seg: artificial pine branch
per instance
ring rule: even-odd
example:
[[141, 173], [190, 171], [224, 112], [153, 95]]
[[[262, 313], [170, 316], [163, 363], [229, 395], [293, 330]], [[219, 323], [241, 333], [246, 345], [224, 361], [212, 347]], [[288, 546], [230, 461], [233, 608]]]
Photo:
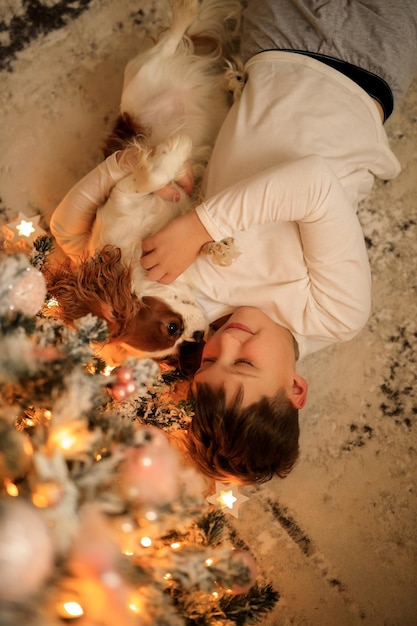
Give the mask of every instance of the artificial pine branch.
[[36, 269], [41, 270], [44, 266], [50, 253], [53, 251], [54, 246], [52, 237], [43, 235], [36, 238], [33, 244], [34, 248], [32, 253], [29, 258], [30, 262]]
[[[87, 612], [79, 626], [136, 626], [143, 623], [129, 610], [138, 595], [139, 608], [153, 626], [231, 626], [254, 622], [277, 601], [278, 595], [271, 588], [259, 586], [248, 594], [240, 594], [238, 589], [252, 580], [249, 568], [235, 550], [238, 541], [223, 512], [207, 505], [204, 499], [204, 481], [192, 468], [179, 462], [161, 430], [183, 429], [191, 417], [186, 397], [180, 393], [181, 377], [169, 370], [159, 374], [159, 366], [151, 359], [129, 359], [125, 364], [136, 384], [136, 398], [117, 403], [110, 391], [118, 372], [103, 377], [104, 364], [95, 357], [92, 345], [106, 339], [107, 327], [93, 316], [82, 317], [72, 329], [50, 318], [29, 316], [14, 310], [12, 297], [0, 317], [0, 475], [0, 535], [7, 532], [7, 524], [2, 526], [3, 519], [14, 512], [9, 493], [18, 493], [20, 506], [34, 502], [28, 513], [47, 520], [54, 552], [53, 569], [42, 587], [34, 594], [12, 588], [16, 597], [9, 600], [0, 590], [0, 622], [2, 626], [62, 626], [59, 608], [67, 597], [76, 599]], [[8, 277], [13, 282], [34, 274], [24, 272], [25, 264], [21, 257], [10, 261]], [[166, 484], [173, 485], [156, 498], [153, 492]], [[31, 561], [31, 569], [43, 561], [44, 554]], [[150, 459], [151, 474], [146, 474], [148, 462], [141, 466], [141, 459]], [[106, 584], [107, 573], [118, 585]], [[69, 446], [65, 441], [68, 434], [73, 440]], [[157, 427], [142, 425], [146, 420]], [[121, 549], [126, 540], [129, 549]], [[0, 275], [0, 289], [5, 287]]]
[[237, 626], [244, 626], [247, 624], [255, 624], [263, 618], [263, 614], [267, 613], [275, 606], [279, 599], [279, 593], [269, 584], [256, 584], [251, 588], [247, 594], [234, 596], [230, 595], [225, 595], [221, 598], [219, 603], [225, 615]]

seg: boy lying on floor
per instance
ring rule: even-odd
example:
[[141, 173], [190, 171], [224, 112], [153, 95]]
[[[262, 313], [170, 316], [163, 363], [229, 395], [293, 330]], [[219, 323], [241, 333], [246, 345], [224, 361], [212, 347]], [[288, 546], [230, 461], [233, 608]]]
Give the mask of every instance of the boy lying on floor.
[[[370, 310], [370, 271], [362, 232], [356, 213], [358, 202], [369, 194], [375, 177], [388, 180], [399, 174], [400, 166], [389, 147], [383, 124], [404, 94], [417, 68], [417, 3], [408, 0], [396, 5], [387, 1], [348, 4], [343, 11], [331, 2], [315, 10], [315, 3], [290, 1], [250, 0], [243, 16], [242, 53], [248, 78], [241, 97], [232, 108], [220, 132], [209, 166], [205, 188], [205, 200], [192, 212], [178, 218], [143, 243], [142, 263], [150, 279], [166, 284], [181, 276], [192, 288], [209, 321], [221, 326], [204, 346], [200, 369], [196, 372], [192, 386], [196, 408], [189, 432], [188, 445], [191, 455], [203, 471], [212, 477], [249, 483], [287, 475], [298, 457], [298, 410], [306, 404], [307, 383], [296, 371], [296, 360], [331, 343], [352, 339], [366, 323]], [[203, 244], [233, 236], [241, 255], [228, 267], [218, 267], [199, 253]], [[64, 201], [54, 214], [51, 229], [63, 249], [75, 232], [68, 228], [69, 208]], [[91, 214], [113, 186], [115, 173], [102, 164], [100, 184], [92, 195]]]

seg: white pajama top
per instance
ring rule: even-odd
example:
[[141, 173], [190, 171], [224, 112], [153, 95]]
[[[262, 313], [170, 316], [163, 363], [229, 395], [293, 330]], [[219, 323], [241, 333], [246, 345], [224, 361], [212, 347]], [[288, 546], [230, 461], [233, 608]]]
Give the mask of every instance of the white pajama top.
[[[229, 267], [220, 267], [202, 255], [177, 279], [188, 283], [211, 323], [240, 306], [257, 306], [279, 324], [289, 329], [297, 342], [300, 358], [332, 343], [351, 339], [363, 328], [369, 316], [371, 287], [369, 266], [363, 235], [356, 212], [358, 202], [369, 193], [375, 177], [390, 179], [400, 173], [399, 163], [391, 151], [377, 108], [369, 96], [351, 80], [330, 67], [303, 55], [274, 51], [258, 54], [247, 63], [248, 80], [239, 101], [234, 104], [219, 134], [210, 162], [205, 183], [205, 200], [195, 211], [214, 241], [233, 236], [241, 254]], [[51, 229], [59, 244], [72, 259], [84, 252], [96, 211], [116, 182], [125, 175], [111, 156], [72, 189], [57, 208], [52, 218]]]

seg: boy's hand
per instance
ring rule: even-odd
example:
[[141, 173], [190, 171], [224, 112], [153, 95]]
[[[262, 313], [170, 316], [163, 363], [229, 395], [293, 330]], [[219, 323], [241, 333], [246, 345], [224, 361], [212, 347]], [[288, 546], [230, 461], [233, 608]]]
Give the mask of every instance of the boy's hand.
[[148, 278], [163, 284], [168, 284], [174, 281], [197, 257], [202, 246], [212, 239], [200, 221], [196, 213], [192, 211], [173, 220], [163, 228], [142, 243], [143, 255], [141, 261], [142, 266], [146, 269]]

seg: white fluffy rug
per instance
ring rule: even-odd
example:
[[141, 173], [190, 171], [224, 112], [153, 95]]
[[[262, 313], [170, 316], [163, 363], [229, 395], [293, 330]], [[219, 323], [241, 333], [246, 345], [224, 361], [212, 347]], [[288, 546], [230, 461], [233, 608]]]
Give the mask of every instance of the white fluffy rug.
[[[415, 626], [417, 622], [417, 497], [416, 493], [417, 333], [417, 83], [415, 79], [405, 101], [388, 122], [387, 129], [394, 150], [404, 170], [393, 182], [379, 182], [360, 212], [373, 270], [373, 313], [366, 328], [355, 341], [312, 356], [302, 363], [299, 371], [310, 380], [309, 402], [301, 415], [301, 458], [294, 472], [283, 481], [278, 479], [258, 488], [244, 488], [250, 500], [241, 506], [240, 519], [232, 521], [243, 540], [249, 545], [265, 578], [271, 581], [281, 597], [273, 611], [264, 620], [270, 626]], [[117, 112], [125, 63], [137, 50], [139, 41], [163, 21], [165, 2], [146, 0], [74, 0], [38, 0], [9, 2], [0, 0], [1, 123], [0, 128], [0, 217], [6, 221], [18, 213], [49, 215], [70, 186], [100, 160], [100, 146]]]

